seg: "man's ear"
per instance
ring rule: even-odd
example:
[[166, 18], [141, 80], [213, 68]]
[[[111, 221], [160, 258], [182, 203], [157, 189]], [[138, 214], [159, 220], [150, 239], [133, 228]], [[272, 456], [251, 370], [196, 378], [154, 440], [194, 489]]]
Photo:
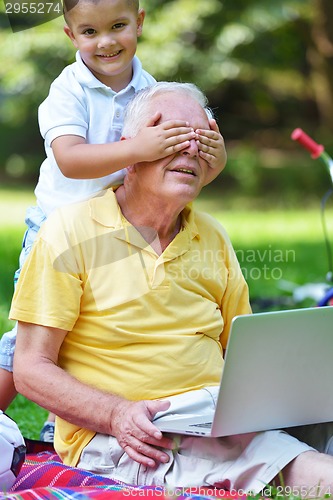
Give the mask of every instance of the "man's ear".
[[78, 47], [74, 34], [68, 25], [65, 25], [64, 27], [64, 31], [65, 33], [70, 39], [75, 47], [78, 48]]

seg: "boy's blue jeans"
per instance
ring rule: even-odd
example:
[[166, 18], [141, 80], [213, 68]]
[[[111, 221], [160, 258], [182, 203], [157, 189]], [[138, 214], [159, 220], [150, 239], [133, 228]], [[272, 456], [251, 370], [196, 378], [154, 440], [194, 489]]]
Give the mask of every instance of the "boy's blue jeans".
[[[34, 206], [27, 209], [25, 221], [28, 227], [24, 235], [21, 252], [19, 258], [19, 268], [14, 275], [14, 287], [15, 287], [19, 277], [21, 269], [27, 257], [36, 238], [38, 232], [43, 222], [45, 221], [46, 217], [38, 206]], [[8, 371], [13, 371], [13, 360], [15, 348], [17, 329], [17, 323], [11, 331], [4, 333], [0, 341], [0, 367]]]

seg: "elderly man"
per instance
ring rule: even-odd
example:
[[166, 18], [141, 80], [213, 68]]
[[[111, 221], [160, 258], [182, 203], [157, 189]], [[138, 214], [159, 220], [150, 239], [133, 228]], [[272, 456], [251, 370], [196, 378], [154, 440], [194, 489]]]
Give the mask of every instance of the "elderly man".
[[[65, 207], [52, 215], [43, 227], [20, 277], [11, 309], [11, 317], [19, 322], [14, 372], [17, 391], [58, 415], [54, 446], [66, 464], [88, 469], [126, 483], [177, 486], [215, 486], [259, 492], [282, 471], [285, 484], [294, 487], [312, 487], [320, 483], [321, 491], [328, 492], [333, 483], [333, 458], [318, 452], [281, 430], [218, 438], [163, 436], [153, 422], [155, 414], [167, 413], [170, 402], [184, 412], [194, 404], [203, 408], [213, 406], [223, 366], [223, 350], [226, 346], [231, 320], [236, 315], [250, 312], [247, 287], [228, 237], [222, 227], [209, 216], [195, 212], [191, 204], [203, 187], [214, 179], [217, 173], [209, 167], [204, 153], [200, 151], [194, 138], [186, 149], [158, 161], [130, 165], [123, 185], [80, 204]], [[209, 128], [211, 123], [204, 96], [194, 85], [175, 83], [159, 83], [138, 94], [128, 107], [123, 135], [129, 141], [151, 115], [159, 113], [161, 123], [170, 119], [187, 121], [195, 131]]]

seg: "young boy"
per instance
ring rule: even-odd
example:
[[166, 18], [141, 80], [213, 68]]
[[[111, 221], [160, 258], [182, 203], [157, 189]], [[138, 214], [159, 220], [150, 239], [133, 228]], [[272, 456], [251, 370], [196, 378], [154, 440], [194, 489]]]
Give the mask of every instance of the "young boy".
[[[157, 126], [159, 113], [147, 118], [146, 125], [135, 138], [120, 142], [124, 107], [135, 92], [155, 82], [154, 78], [142, 69], [139, 59], [135, 56], [138, 38], [141, 34], [145, 15], [137, 0], [64, 0], [65, 32], [77, 49], [76, 62], [68, 66], [51, 85], [49, 95], [39, 108], [39, 125], [45, 142], [46, 158], [41, 167], [38, 183], [35, 190], [38, 205], [28, 209], [26, 220], [28, 227], [24, 240], [20, 260], [20, 268], [29, 252], [40, 226], [52, 211], [62, 205], [79, 201], [92, 196], [111, 185], [122, 183], [124, 167], [140, 161], [152, 161], [169, 155], [187, 147], [191, 139], [196, 138], [199, 144], [200, 154], [212, 168], [222, 170], [226, 161], [224, 143], [215, 120], [210, 121], [211, 130], [193, 130], [183, 121], [169, 121]], [[12, 374], [16, 332], [16, 327], [10, 332], [5, 333], [0, 343], [0, 408], [5, 410], [16, 395]], [[53, 416], [49, 415], [50, 424], [46, 423], [41, 433], [41, 439], [53, 441]], [[19, 269], [13, 279], [17, 282]]]

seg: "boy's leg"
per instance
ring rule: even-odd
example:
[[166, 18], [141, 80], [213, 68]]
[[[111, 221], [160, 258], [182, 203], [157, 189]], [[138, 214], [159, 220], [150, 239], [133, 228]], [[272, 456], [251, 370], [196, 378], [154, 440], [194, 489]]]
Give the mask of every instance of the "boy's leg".
[[54, 439], [55, 425], [55, 416], [51, 411], [48, 415], [47, 420], [45, 421], [40, 433], [40, 440], [44, 442], [46, 442], [53, 443]]
[[4, 333], [0, 341], [0, 409], [5, 412], [8, 407], [15, 397], [17, 393], [14, 385], [13, 374], [13, 360], [16, 341], [17, 325], [16, 323], [14, 327], [11, 331]]
[[5, 412], [6, 410], [17, 394], [14, 384], [13, 377], [13, 373], [0, 367], [0, 409]]

